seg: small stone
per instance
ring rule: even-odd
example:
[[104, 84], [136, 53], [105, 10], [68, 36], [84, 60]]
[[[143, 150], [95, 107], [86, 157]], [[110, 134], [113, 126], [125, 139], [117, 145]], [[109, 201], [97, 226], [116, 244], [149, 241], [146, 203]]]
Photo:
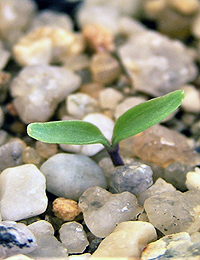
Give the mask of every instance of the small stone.
[[64, 68], [74, 71], [78, 71], [86, 69], [89, 67], [90, 60], [88, 56], [89, 55], [84, 54], [80, 54], [80, 55], [66, 57], [66, 59], [63, 59], [64, 67]]
[[76, 93], [74, 94], [68, 95], [67, 99], [66, 100], [66, 109], [68, 114], [78, 119], [82, 119], [85, 116], [90, 113], [98, 112], [99, 110], [98, 104], [96, 100], [88, 95], [86, 94], [80, 93]]
[[39, 155], [44, 158], [47, 159], [51, 157], [57, 153], [58, 147], [56, 144], [42, 143], [44, 142], [38, 141], [36, 143], [36, 149]]
[[106, 190], [102, 188], [98, 187], [91, 187], [85, 191], [79, 200], [79, 206], [83, 212], [84, 220], [87, 226], [94, 235], [98, 237], [105, 237], [109, 235], [115, 229], [116, 225], [124, 221], [127, 221], [132, 219], [136, 219], [138, 214], [142, 212], [142, 208], [137, 205], [137, 200], [135, 196], [129, 192], [125, 192], [118, 194], [112, 194]]
[[104, 89], [104, 85], [99, 83], [94, 82], [90, 82], [92, 83], [84, 84], [80, 87], [80, 92], [87, 94], [96, 99], [100, 96], [99, 95], [100, 91]]
[[137, 33], [145, 31], [146, 29], [144, 25], [131, 17], [123, 16], [124, 17], [120, 17], [119, 22], [119, 32], [123, 35], [130, 37], [132, 36], [130, 35]]
[[36, 239], [31, 231], [27, 228], [25, 224], [19, 223], [17, 223], [13, 221], [2, 221], [0, 224], [0, 235], [1, 239], [0, 248], [0, 256], [3, 257], [10, 256], [21, 253], [22, 254], [26, 254], [36, 249]]
[[170, 235], [162, 237], [162, 238], [154, 242], [152, 242], [144, 249], [142, 253], [141, 260], [172, 259], [198, 259], [200, 255], [200, 242], [192, 242], [191, 239], [190, 235], [186, 232], [181, 232], [179, 233]]
[[191, 85], [187, 85], [182, 87], [182, 91], [183, 89], [185, 93], [185, 96], [182, 102], [181, 106], [186, 112], [199, 113], [200, 111], [200, 91], [195, 88], [195, 87]]
[[200, 190], [200, 170], [197, 166], [194, 171], [188, 171], [186, 175], [186, 185], [189, 190]]
[[99, 98], [100, 104], [102, 109], [114, 109], [117, 105], [123, 98], [123, 94], [113, 88], [109, 87], [107, 88], [102, 90], [99, 94]]
[[62, 225], [59, 231], [60, 237], [60, 239], [62, 243], [67, 249], [68, 253], [80, 253], [84, 252], [84, 251], [89, 244], [87, 237], [82, 225], [76, 222], [69, 222]]
[[153, 180], [152, 177], [153, 173], [150, 167], [149, 166], [139, 162], [136, 162], [131, 164], [117, 167], [114, 172], [110, 174], [109, 182], [110, 186], [109, 190], [110, 190], [111, 193], [120, 193], [124, 191], [128, 191], [134, 194], [135, 195], [141, 192], [142, 192], [148, 188], [153, 184]]
[[11, 75], [10, 73], [6, 72], [4, 72], [0, 70], [0, 102], [6, 101], [5, 100], [7, 96], [8, 88], [8, 87], [10, 83]]
[[23, 150], [22, 155], [22, 161], [26, 164], [32, 164], [39, 165], [41, 161], [41, 158], [37, 151], [33, 148], [31, 147], [27, 147]]
[[147, 162], [151, 162], [157, 165], [165, 168], [169, 165], [175, 162], [182, 162], [191, 166], [200, 164], [200, 155], [191, 148], [186, 137], [176, 131], [169, 129], [166, 127], [157, 124], [154, 126], [137, 135], [132, 137], [133, 139], [133, 149], [135, 156], [137, 156], [141, 159]]
[[[19, 220], [32, 217], [38, 215], [42, 213], [46, 210], [47, 204], [47, 198], [45, 192], [46, 185], [45, 184], [45, 178], [42, 173], [38, 170], [36, 166], [31, 164], [23, 165], [6, 169], [1, 173], [0, 178], [0, 188], [1, 192], [0, 199], [0, 210], [3, 220]], [[15, 194], [15, 196], [12, 195]]]
[[2, 42], [0, 40], [0, 70], [4, 69], [4, 68], [6, 65], [10, 57], [10, 52], [4, 49], [3, 46]]
[[69, 256], [69, 258], [67, 259], [72, 260], [86, 260], [90, 258], [91, 256], [91, 254], [87, 253], [79, 255], [73, 255]]
[[55, 195], [59, 197], [63, 197], [69, 199], [78, 200], [81, 195], [82, 195], [84, 191], [90, 187], [98, 185], [106, 189], [106, 181], [102, 171], [96, 163], [91, 159], [83, 155], [77, 154], [73, 154], [62, 153], [54, 155], [50, 158], [44, 163], [42, 165], [40, 169], [45, 176], [47, 181], [47, 190]]
[[93, 80], [96, 82], [104, 84], [110, 84], [117, 80], [121, 73], [121, 69], [119, 64], [117, 60], [108, 53], [106, 52], [99, 52], [101, 53], [94, 54], [91, 60], [90, 67], [91, 73], [92, 71]]
[[135, 259], [140, 258], [142, 251], [150, 242], [155, 241], [157, 237], [155, 228], [150, 223], [139, 221], [128, 221], [119, 223], [112, 233], [105, 238], [101, 243], [98, 248], [91, 257], [90, 259], [108, 259], [112, 258], [129, 259]]
[[150, 197], [158, 194], [164, 192], [176, 191], [176, 190], [172, 185], [168, 183], [164, 180], [161, 178], [159, 178], [151, 187], [146, 190], [142, 192], [137, 195], [138, 203], [143, 206], [146, 199]]
[[192, 30], [193, 35], [199, 39], [200, 39], [200, 12], [193, 21], [191, 30]]
[[165, 169], [164, 178], [165, 180], [170, 183], [176, 188], [182, 191], [186, 191], [187, 190], [186, 183], [186, 176], [188, 172], [193, 170], [193, 169], [190, 165], [182, 163], [183, 162], [175, 162], [171, 164]]
[[54, 200], [52, 206], [53, 204], [53, 208], [52, 211], [53, 211], [55, 216], [63, 220], [64, 221], [70, 221], [74, 220], [75, 217], [79, 215], [81, 211], [79, 207], [78, 206], [77, 202], [73, 200], [62, 198], [58, 198]]
[[21, 72], [16, 76], [11, 85], [11, 89], [12, 95], [14, 99], [14, 104], [18, 112], [21, 119], [27, 124], [33, 122], [43, 121], [47, 121], [53, 114], [57, 106], [61, 101], [65, 99], [68, 94], [78, 89], [80, 85], [81, 81], [80, 77], [74, 73], [68, 70], [64, 69], [60, 67], [43, 65], [39, 65], [35, 66], [28, 66], [21, 70]]
[[32, 258], [30, 258], [24, 255], [21, 254], [17, 254], [19, 255], [9, 257], [4, 260], [35, 260]]

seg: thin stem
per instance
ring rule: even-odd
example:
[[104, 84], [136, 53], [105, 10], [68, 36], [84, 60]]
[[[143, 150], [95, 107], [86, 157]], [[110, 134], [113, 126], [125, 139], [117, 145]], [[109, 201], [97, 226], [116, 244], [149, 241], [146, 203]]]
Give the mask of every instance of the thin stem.
[[124, 165], [124, 163], [119, 153], [119, 145], [118, 145], [112, 150], [108, 150], [107, 148], [107, 150], [112, 161], [114, 165], [115, 166], [119, 166]]

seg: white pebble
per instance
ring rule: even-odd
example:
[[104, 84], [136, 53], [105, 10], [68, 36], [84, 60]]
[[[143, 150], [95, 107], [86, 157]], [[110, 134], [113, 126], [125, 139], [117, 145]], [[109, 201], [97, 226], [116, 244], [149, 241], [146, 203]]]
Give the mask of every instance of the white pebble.
[[0, 209], [3, 220], [19, 220], [24, 219], [38, 215], [42, 213], [46, 210], [47, 204], [47, 198], [45, 192], [46, 186], [45, 182], [46, 182], [44, 175], [39, 171], [35, 165], [29, 164], [24, 165], [6, 169], [1, 173], [0, 178], [0, 188], [1, 192], [0, 199]]
[[200, 170], [197, 166], [195, 169], [195, 171], [189, 172], [187, 173], [186, 178], [186, 185], [189, 190], [200, 190]]
[[195, 87], [191, 85], [187, 85], [182, 87], [182, 91], [183, 89], [185, 93], [185, 96], [182, 102], [181, 106], [184, 110], [188, 112], [199, 113], [200, 111], [200, 91], [195, 88]]
[[103, 109], [114, 109], [117, 105], [123, 98], [123, 94], [122, 94], [118, 91], [113, 88], [109, 87], [111, 88], [108, 88], [101, 90], [99, 94], [99, 98], [100, 104]]

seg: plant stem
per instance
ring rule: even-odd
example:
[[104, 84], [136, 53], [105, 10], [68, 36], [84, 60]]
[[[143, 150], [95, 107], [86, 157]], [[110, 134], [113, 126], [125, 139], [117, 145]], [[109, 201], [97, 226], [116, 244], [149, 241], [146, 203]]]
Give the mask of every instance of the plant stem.
[[118, 145], [112, 150], [108, 150], [107, 148], [107, 150], [112, 161], [114, 165], [115, 166], [119, 166], [124, 165], [124, 163], [119, 153], [119, 145]]

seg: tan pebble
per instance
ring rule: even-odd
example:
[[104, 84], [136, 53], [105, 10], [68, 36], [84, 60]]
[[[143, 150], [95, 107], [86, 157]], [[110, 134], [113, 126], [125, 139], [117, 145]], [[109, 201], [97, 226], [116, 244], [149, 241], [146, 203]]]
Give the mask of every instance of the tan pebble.
[[36, 143], [36, 149], [39, 155], [47, 159], [56, 154], [57, 152], [58, 146], [55, 144], [51, 144], [45, 143], [38, 141]]
[[40, 161], [41, 163], [41, 158], [37, 151], [35, 151], [37, 150], [31, 147], [26, 147], [24, 151], [23, 149], [22, 155], [22, 159], [24, 163], [28, 164], [32, 164], [39, 165]]
[[81, 86], [80, 88], [80, 92], [87, 94], [94, 98], [98, 98], [100, 91], [104, 89], [104, 88], [103, 84], [94, 82], [90, 83], [88, 83]]
[[18, 113], [15, 106], [13, 102], [9, 103], [6, 105], [6, 108], [9, 114], [13, 116], [17, 116], [18, 114]]
[[81, 211], [76, 201], [70, 199], [66, 199], [61, 197], [56, 199], [55, 199], [53, 203], [53, 211], [56, 217], [57, 217], [63, 220], [64, 221], [70, 221], [74, 220], [75, 217], [79, 215]]
[[123, 94], [122, 94], [118, 91], [113, 88], [107, 88], [103, 90], [99, 93], [99, 98], [101, 107], [104, 109], [114, 109], [117, 105], [123, 98]]
[[177, 11], [183, 14], [184, 15], [191, 15], [197, 13], [200, 7], [199, 1], [197, 0], [168, 0], [169, 6], [170, 6], [176, 10]]
[[111, 31], [110, 31], [106, 28], [100, 25], [95, 24], [91, 24], [84, 27], [82, 32], [88, 46], [92, 51], [113, 51], [114, 49], [114, 37]]
[[21, 254], [17, 254], [19, 255], [12, 256], [5, 259], [6, 260], [35, 260], [32, 258], [28, 258], [30, 257]]

